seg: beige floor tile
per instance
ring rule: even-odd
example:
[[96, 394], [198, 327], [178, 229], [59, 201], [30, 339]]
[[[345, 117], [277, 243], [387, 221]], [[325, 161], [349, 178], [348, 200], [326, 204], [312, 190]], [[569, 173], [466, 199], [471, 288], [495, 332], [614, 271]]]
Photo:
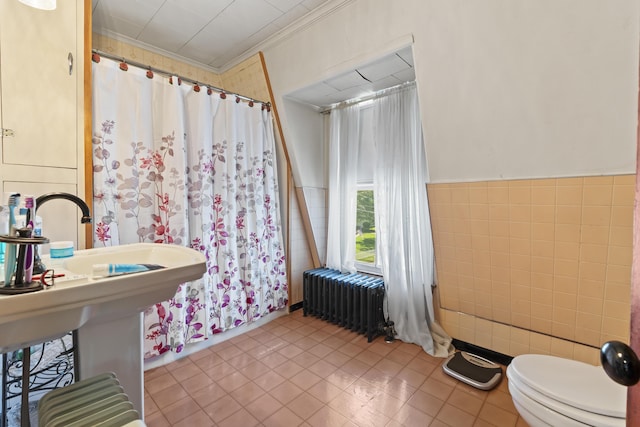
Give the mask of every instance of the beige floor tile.
[[287, 404], [305, 391], [298, 387], [294, 384], [288, 381], [284, 381], [284, 382], [268, 392], [283, 404]]
[[449, 403], [445, 403], [442, 408], [437, 415], [437, 419], [448, 424], [452, 426], [461, 427], [472, 427], [475, 420], [475, 416], [468, 413], [459, 408], [456, 407]]
[[417, 427], [428, 426], [432, 422], [433, 418], [425, 413], [411, 406], [412, 405], [405, 404], [395, 415], [393, 419], [401, 425], [409, 427]]
[[371, 426], [376, 427], [383, 427], [392, 420], [389, 417], [373, 410], [366, 406], [357, 412], [353, 418], [351, 418], [351, 421], [358, 425], [367, 427]]
[[303, 423], [303, 420], [294, 413], [289, 409], [285, 407], [281, 408], [272, 415], [263, 421], [264, 427], [274, 427], [293, 426], [297, 426]]
[[239, 370], [256, 361], [256, 359], [252, 356], [246, 353], [245, 353], [232, 357], [232, 358], [228, 360], [228, 363], [238, 370]]
[[145, 423], [151, 427], [180, 426], [251, 426], [361, 427], [464, 426], [485, 427], [490, 426], [529, 427], [518, 415], [510, 396], [506, 379], [495, 389], [489, 392], [476, 389], [445, 374], [441, 367], [442, 360], [428, 355], [419, 346], [400, 342], [386, 343], [380, 338], [368, 344], [366, 337], [310, 316], [306, 317], [299, 311], [279, 318], [261, 327], [162, 367], [145, 372]]
[[324, 406], [324, 403], [310, 394], [308, 393], [303, 393], [286, 405], [289, 409], [305, 421], [307, 419]]
[[257, 360], [238, 370], [248, 378], [252, 380], [258, 377], [263, 375], [270, 370], [267, 366], [258, 360]]
[[338, 349], [338, 351], [347, 355], [347, 356], [354, 357], [364, 350], [360, 347], [354, 344], [350, 343], [348, 343]]
[[338, 370], [329, 375], [326, 379], [329, 382], [335, 385], [339, 388], [343, 390], [358, 379], [358, 377], [339, 369]]
[[507, 393], [497, 390], [491, 392], [487, 395], [486, 402], [490, 403], [498, 407], [508, 411], [517, 415], [517, 411], [513, 403], [511, 396]]
[[360, 378], [352, 383], [352, 384], [345, 389], [345, 391], [360, 400], [365, 403], [369, 402], [370, 400], [383, 393], [383, 391], [379, 388], [370, 386], [372, 384], [365, 380]]
[[246, 384], [238, 388], [230, 393], [233, 398], [244, 406], [245, 406], [254, 400], [262, 396], [265, 392], [262, 388], [255, 383], [250, 381]]
[[244, 351], [236, 346], [232, 344], [233, 345], [229, 345], [224, 348], [220, 349], [214, 349], [215, 352], [226, 361], [236, 356], [244, 353]]
[[344, 425], [348, 422], [347, 418], [346, 418], [336, 411], [326, 406], [323, 406], [307, 420], [307, 423], [313, 427], [340, 427]]
[[362, 375], [372, 367], [354, 358], [344, 364], [341, 368], [344, 371], [358, 377], [362, 376]]
[[257, 419], [261, 421], [267, 418], [273, 414], [283, 406], [279, 401], [270, 395], [265, 393], [265, 394], [253, 401], [246, 405], [245, 409], [250, 413]]
[[[145, 381], [150, 381], [156, 378], [165, 374], [169, 373], [169, 371], [166, 366], [162, 366], [160, 367], [148, 370], [144, 372]], [[171, 364], [171, 368], [173, 368], [173, 365]]]
[[301, 389], [306, 390], [310, 388], [317, 383], [322, 379], [321, 377], [308, 370], [303, 370], [289, 379], [290, 382], [296, 385]]
[[200, 406], [190, 397], [181, 400], [161, 410], [167, 420], [173, 425], [177, 424], [182, 421], [201, 410]]
[[436, 398], [418, 389], [414, 394], [406, 403], [423, 412], [424, 412], [428, 415], [435, 417], [444, 404], [444, 401]]
[[211, 380], [208, 385], [193, 392], [189, 390], [188, 391], [193, 399], [203, 408], [211, 404], [217, 400], [227, 395], [226, 391], [216, 383]]
[[232, 415], [234, 413], [241, 409], [242, 406], [234, 399], [230, 396], [227, 395], [215, 401], [209, 405], [203, 408], [203, 409], [212, 420], [217, 423]]
[[423, 384], [427, 378], [427, 375], [413, 370], [405, 366], [401, 371], [397, 373], [396, 378], [406, 381], [410, 385], [415, 388], [419, 388]]
[[213, 383], [213, 380], [203, 373], [202, 374], [196, 375], [187, 379], [180, 381], [180, 385], [191, 395], [192, 395], [199, 390], [208, 386]]
[[167, 420], [161, 412], [157, 412], [145, 418], [145, 423], [147, 427], [171, 427], [171, 423]]
[[205, 412], [200, 410], [195, 413], [189, 416], [183, 420], [173, 425], [175, 427], [192, 427], [196, 426], [201, 427], [216, 427], [215, 423], [211, 420]]
[[307, 390], [307, 392], [325, 404], [329, 403], [332, 400], [342, 391], [340, 388], [325, 380], [321, 380], [313, 386]]
[[404, 380], [399, 378], [393, 378], [385, 385], [380, 389], [384, 392], [404, 402], [406, 402], [418, 389], [410, 385]]
[[145, 381], [145, 389], [151, 394], [155, 393], [173, 386], [177, 385], [177, 381], [175, 379], [170, 373], [165, 372]]
[[195, 364], [187, 358], [183, 359], [180, 359], [188, 362], [177, 366], [176, 369], [172, 369], [171, 374], [176, 380], [176, 381], [181, 382], [185, 380], [194, 376], [203, 374], [202, 370]]
[[470, 394], [465, 392], [458, 389], [454, 389], [454, 390], [448, 398], [447, 403], [452, 405], [474, 416], [474, 417], [478, 415], [483, 404], [483, 400]]
[[334, 351], [335, 350], [331, 347], [322, 343], [320, 343], [315, 346], [310, 348], [307, 352], [317, 357], [322, 359], [323, 358], [330, 353]]
[[270, 370], [266, 372], [262, 375], [255, 379], [254, 378], [254, 382], [261, 387], [265, 391], [269, 392], [284, 382], [285, 378], [275, 372]]
[[154, 401], [160, 410], [164, 410], [168, 406], [176, 402], [185, 398], [189, 397], [189, 393], [179, 385], [175, 385], [164, 389], [154, 393], [150, 393]]
[[355, 356], [354, 359], [362, 362], [371, 367], [373, 366], [381, 360], [384, 357], [368, 349], [365, 349]]
[[319, 360], [319, 361], [309, 367], [308, 370], [312, 372], [322, 378], [326, 377], [339, 368], [330, 363], [323, 360]]
[[361, 379], [366, 381], [375, 387], [380, 388], [384, 388], [389, 382], [395, 378], [395, 376], [391, 374], [385, 373], [379, 370], [374, 367], [372, 367], [360, 376], [360, 380]]
[[483, 420], [488, 421], [494, 424], [499, 427], [512, 427], [516, 425], [518, 417], [519, 416], [508, 411], [498, 407], [490, 403], [485, 403], [482, 408], [480, 412], [478, 417]]
[[278, 367], [278, 372], [283, 378], [288, 379], [294, 376], [300, 372], [305, 369], [299, 364], [292, 360], [288, 360], [282, 364]]
[[401, 347], [397, 347], [391, 352], [385, 356], [388, 360], [391, 360], [404, 366], [405, 366], [413, 359], [414, 355], [411, 354], [404, 351]]
[[453, 391], [455, 387], [452, 385], [443, 383], [433, 378], [427, 378], [424, 382], [419, 389], [441, 400], [447, 400]]
[[250, 337], [247, 337], [246, 339], [240, 342], [236, 343], [236, 346], [245, 352], [246, 352], [262, 344], [258, 341]]
[[381, 393], [373, 398], [367, 403], [367, 407], [372, 411], [384, 415], [388, 417], [394, 417], [404, 405], [405, 402], [390, 395], [386, 393]]
[[236, 368], [232, 365], [224, 361], [223, 362], [207, 370], [203, 370], [205, 374], [215, 381], [219, 380], [235, 372], [236, 372]]
[[341, 392], [331, 401], [329, 402], [328, 406], [335, 410], [339, 413], [345, 417], [350, 420], [367, 404], [353, 395], [346, 392]]
[[226, 391], [230, 393], [246, 384], [251, 381], [251, 380], [246, 377], [241, 373], [236, 371], [218, 380], [217, 381], [218, 385]]
[[159, 409], [158, 407], [153, 400], [153, 399], [150, 394], [145, 393], [144, 398], [144, 413], [145, 417], [150, 415], [158, 411]]
[[[212, 352], [208, 352], [205, 356], [197, 359], [193, 362], [203, 371], [206, 372], [214, 369], [225, 360], [217, 354]], [[188, 357], [192, 357], [192, 355]]]
[[318, 362], [321, 358], [313, 354], [308, 351], [305, 351], [291, 359], [300, 365], [306, 367], [310, 366]]
[[335, 351], [325, 356], [323, 360], [324, 360], [330, 363], [339, 368], [342, 366], [351, 359], [351, 357], [339, 351]]
[[[217, 423], [217, 427], [252, 427], [260, 425], [260, 421], [258, 420], [251, 414], [245, 409], [241, 409], [227, 418]], [[197, 426], [199, 427], [199, 424], [192, 424], [193, 427]]]

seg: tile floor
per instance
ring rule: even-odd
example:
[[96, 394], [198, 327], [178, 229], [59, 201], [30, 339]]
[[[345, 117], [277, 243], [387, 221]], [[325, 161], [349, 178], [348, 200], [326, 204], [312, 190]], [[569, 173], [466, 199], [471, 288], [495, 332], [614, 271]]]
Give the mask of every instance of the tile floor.
[[508, 392], [506, 377], [496, 389], [487, 392], [474, 389], [444, 374], [440, 366], [442, 360], [429, 356], [419, 347], [397, 341], [388, 345], [381, 337], [368, 344], [365, 337], [312, 317], [303, 317], [301, 309], [263, 326], [164, 366], [145, 372], [145, 421], [149, 427], [172, 426], [204, 427], [299, 426], [454, 426], [499, 426], [522, 427], [527, 425], [518, 415]]

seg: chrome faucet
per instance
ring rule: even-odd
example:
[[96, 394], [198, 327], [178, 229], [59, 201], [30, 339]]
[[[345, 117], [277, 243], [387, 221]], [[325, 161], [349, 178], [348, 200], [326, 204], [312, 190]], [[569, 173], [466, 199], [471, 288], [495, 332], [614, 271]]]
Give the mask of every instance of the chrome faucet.
[[[35, 204], [36, 213], [40, 206], [50, 200], [58, 199], [62, 199], [70, 201], [77, 205], [82, 211], [82, 215], [80, 222], [84, 224], [93, 222], [88, 205], [81, 199], [73, 194], [61, 192], [56, 192], [52, 193], [47, 193], [36, 198]], [[46, 270], [46, 266], [41, 261], [38, 251], [38, 246], [36, 245], [34, 253], [34, 261], [33, 274], [41, 274]]]

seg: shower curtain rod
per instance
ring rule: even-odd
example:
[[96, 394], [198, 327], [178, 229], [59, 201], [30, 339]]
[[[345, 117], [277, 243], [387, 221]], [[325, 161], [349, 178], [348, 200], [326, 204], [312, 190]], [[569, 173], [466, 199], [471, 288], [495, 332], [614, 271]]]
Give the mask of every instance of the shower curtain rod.
[[138, 68], [148, 70], [169, 77], [175, 76], [182, 81], [190, 83], [199, 86], [203, 86], [217, 92], [222, 93], [252, 102], [263, 104], [270, 107], [271, 103], [267, 101], [263, 101], [228, 91], [218, 87], [204, 83], [185, 77], [135, 61], [129, 60], [121, 56], [115, 55], [95, 49], [92, 49], [92, 53], [112, 60], [119, 61], [128, 65], [134, 66]]

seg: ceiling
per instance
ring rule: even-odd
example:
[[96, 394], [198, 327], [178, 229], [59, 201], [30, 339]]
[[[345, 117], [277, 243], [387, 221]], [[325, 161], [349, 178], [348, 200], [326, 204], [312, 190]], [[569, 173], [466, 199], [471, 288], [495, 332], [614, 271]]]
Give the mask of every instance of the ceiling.
[[206, 66], [218, 71], [248, 50], [328, 1], [326, 0], [93, 0], [93, 31], [143, 47], [152, 47]]
[[[302, 21], [305, 16], [320, 12], [324, 6], [337, 0], [93, 0], [93, 31], [115, 39], [217, 72], [226, 71], [249, 54], [255, 53], [257, 47], [267, 39]], [[291, 99], [322, 108], [341, 101], [364, 96], [373, 92], [415, 79], [411, 49], [407, 47], [393, 54], [388, 55], [350, 71], [302, 89], [288, 95]]]
[[342, 101], [365, 97], [377, 91], [415, 80], [415, 74], [411, 47], [409, 46], [394, 53], [383, 57], [345, 73], [288, 94], [287, 98], [291, 99], [320, 108], [325, 108]]

